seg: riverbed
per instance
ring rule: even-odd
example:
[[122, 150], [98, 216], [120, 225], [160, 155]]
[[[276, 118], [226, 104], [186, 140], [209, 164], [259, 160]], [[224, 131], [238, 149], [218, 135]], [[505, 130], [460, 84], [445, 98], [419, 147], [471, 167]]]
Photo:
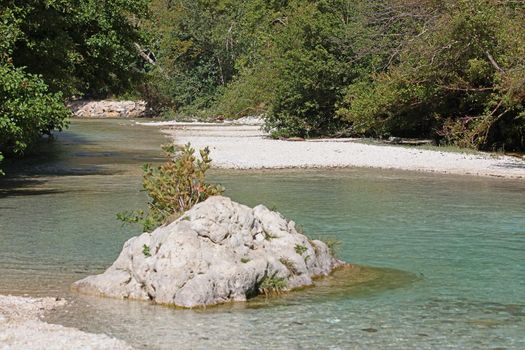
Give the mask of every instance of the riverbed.
[[156, 128], [142, 126], [124, 120], [74, 120], [70, 129], [58, 135], [53, 143], [42, 143], [35, 155], [6, 169], [9, 175], [0, 181], [0, 294], [66, 297], [70, 305], [47, 316], [46, 321], [116, 337], [139, 349], [273, 348], [304, 349], [525, 349], [525, 181], [359, 168], [333, 169], [246, 171], [216, 170], [210, 175], [212, 179], [223, 184], [234, 200], [250, 205], [264, 203], [298, 222], [310, 236], [340, 240], [339, 257], [354, 263], [378, 268], [368, 271], [379, 275], [374, 283], [342, 287], [332, 292], [322, 288], [296, 292], [282, 298], [262, 299], [246, 304], [195, 310], [179, 310], [144, 303], [78, 296], [69, 291], [70, 283], [85, 276], [100, 272], [116, 258], [125, 240], [140, 231], [136, 228], [121, 225], [114, 217], [117, 212], [144, 206], [145, 194], [140, 191], [141, 163], [161, 161], [160, 144], [169, 142]]

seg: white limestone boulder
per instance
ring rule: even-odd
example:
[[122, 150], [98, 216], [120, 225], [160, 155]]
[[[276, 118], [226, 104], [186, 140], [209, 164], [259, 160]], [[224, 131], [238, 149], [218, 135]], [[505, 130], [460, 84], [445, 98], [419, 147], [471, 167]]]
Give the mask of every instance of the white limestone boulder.
[[68, 103], [68, 106], [76, 118], [136, 118], [148, 116], [149, 112], [146, 101], [128, 101], [106, 100], [78, 100]]
[[262, 292], [283, 291], [312, 284], [313, 277], [327, 275], [335, 268], [345, 263], [332, 256], [326, 244], [317, 240], [311, 240], [296, 231], [295, 223], [261, 205], [251, 208], [221, 196], [215, 196], [195, 206], [171, 224], [160, 227], [151, 233], [145, 233], [126, 242], [120, 255], [110, 268], [102, 274], [88, 277], [74, 283], [73, 288], [82, 293], [112, 297], [145, 300], [185, 307], [205, 306], [233, 301], [243, 301]]

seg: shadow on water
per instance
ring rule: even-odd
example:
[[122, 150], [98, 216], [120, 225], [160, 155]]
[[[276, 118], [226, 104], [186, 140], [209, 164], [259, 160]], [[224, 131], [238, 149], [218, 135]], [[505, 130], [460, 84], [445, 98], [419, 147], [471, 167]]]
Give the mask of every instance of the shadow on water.
[[[57, 194], [68, 192], [62, 188], [54, 188], [52, 184], [58, 177], [82, 177], [98, 175], [106, 176], [134, 174], [140, 174], [140, 167], [142, 163], [158, 162], [162, 160], [160, 146], [164, 141], [163, 137], [153, 128], [136, 126], [132, 121], [104, 120], [103, 121], [75, 120], [69, 130], [59, 133], [54, 137], [41, 139], [24, 158], [4, 161], [2, 165], [3, 169], [7, 175], [0, 178], [0, 198], [37, 195]], [[78, 179], [79, 184], [87, 180]]]
[[[78, 159], [82, 157], [76, 154], [75, 149], [95, 147], [96, 145], [83, 136], [78, 135], [71, 131], [66, 131], [53, 138], [43, 137], [23, 158], [5, 161], [4, 168], [7, 176], [0, 178], [0, 188], [7, 188], [19, 185], [23, 187], [45, 182], [45, 176], [76, 176], [102, 174], [112, 174], [112, 172], [105, 170], [103, 165], [99, 161], [88, 162], [84, 162]], [[87, 151], [81, 153], [88, 154], [91, 152]]]
[[12, 196], [36, 196], [40, 195], [61, 194], [67, 192], [62, 190], [47, 189], [49, 190], [43, 189], [25, 189], [15, 188], [17, 189], [2, 188], [0, 191], [0, 199], [5, 198]]
[[45, 181], [34, 179], [25, 179], [13, 177], [6, 178], [0, 178], [0, 198], [5, 198], [11, 196], [22, 196], [26, 195], [29, 196], [43, 194], [53, 194], [58, 192], [51, 189], [39, 189], [35, 187], [42, 185]]

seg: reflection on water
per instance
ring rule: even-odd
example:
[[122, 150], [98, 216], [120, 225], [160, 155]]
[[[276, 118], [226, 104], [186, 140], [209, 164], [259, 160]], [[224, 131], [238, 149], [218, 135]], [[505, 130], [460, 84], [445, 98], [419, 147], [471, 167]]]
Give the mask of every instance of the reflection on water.
[[135, 126], [132, 122], [115, 120], [74, 121], [71, 130], [59, 135], [55, 143], [44, 143], [35, 155], [7, 168], [9, 176], [0, 180], [0, 293], [64, 296], [71, 301], [69, 306], [47, 317], [49, 321], [77, 327], [92, 332], [104, 332], [126, 340], [138, 348], [151, 349], [262, 348], [317, 349], [525, 349], [525, 185], [523, 181], [435, 175], [363, 169], [232, 172], [214, 172], [213, 178], [225, 185], [229, 196], [248, 205], [263, 203], [277, 209], [295, 220], [314, 236], [341, 240], [340, 257], [358, 264], [385, 268], [358, 267], [339, 271], [332, 277], [316, 281], [317, 286], [274, 298], [258, 297], [245, 304], [238, 303], [197, 310], [174, 309], [145, 303], [96, 298], [72, 294], [69, 290], [70, 283], [87, 275], [101, 272], [114, 260], [126, 239], [139, 232], [134, 228], [122, 227], [114, 213], [143, 206], [145, 196], [140, 191], [140, 163], [158, 161], [161, 154], [159, 145], [166, 141], [154, 128]]

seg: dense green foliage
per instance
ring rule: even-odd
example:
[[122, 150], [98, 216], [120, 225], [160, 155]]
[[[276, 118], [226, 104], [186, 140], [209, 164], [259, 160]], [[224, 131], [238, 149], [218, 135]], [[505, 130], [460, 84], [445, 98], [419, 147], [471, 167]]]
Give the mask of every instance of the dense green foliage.
[[43, 133], [49, 134], [55, 128], [60, 129], [65, 126], [65, 118], [69, 115], [59, 93], [49, 93], [48, 88], [40, 76], [28, 73], [26, 68], [18, 68], [13, 65], [12, 55], [17, 42], [23, 34], [20, 28], [22, 21], [20, 9], [13, 7], [5, 7], [3, 3], [0, 15], [0, 141], [0, 154], [11, 155], [21, 154]]
[[523, 14], [502, 6], [496, 6], [489, 1], [452, 2], [433, 24], [431, 29], [405, 44], [400, 53], [399, 63], [370, 79], [351, 85], [345, 99], [346, 107], [339, 110], [339, 115], [351, 121], [356, 131], [375, 135], [392, 134], [403, 136], [416, 136], [441, 137], [444, 141], [465, 147], [521, 149], [525, 148], [525, 23]]
[[167, 161], [162, 165], [155, 167], [148, 164], [144, 165], [143, 187], [149, 198], [147, 211], [142, 210], [120, 213], [116, 217], [124, 222], [141, 224], [145, 231], [151, 231], [160, 225], [173, 221], [196, 204], [205, 200], [210, 196], [222, 194], [224, 190], [221, 186], [206, 183], [205, 174], [210, 167], [209, 148], [200, 150], [200, 159], [194, 156], [195, 150], [188, 144], [176, 155], [172, 144], [163, 148], [166, 153]]
[[83, 96], [103, 96], [120, 93], [129, 89], [140, 80], [141, 61], [136, 49], [144, 40], [138, 25], [139, 18], [146, 15], [148, 0], [123, 0], [102, 2], [94, 0], [30, 0], [24, 1], [0, 0], [0, 152], [7, 156], [20, 155], [32, 145], [41, 134], [48, 134], [55, 129], [59, 130], [66, 126], [69, 113], [65, 106], [65, 99]]
[[151, 47], [158, 59], [157, 69], [152, 72], [150, 84], [146, 84], [147, 97], [161, 104], [175, 107], [180, 112], [189, 113], [206, 110], [215, 105], [216, 100], [222, 96], [227, 85], [233, 81], [240, 72], [253, 66], [255, 61], [260, 61], [261, 57], [258, 51], [267, 44], [271, 23], [268, 21], [279, 8], [278, 1], [253, 0], [249, 1], [227, 0], [182, 0], [176, 1], [152, 0], [151, 9], [153, 15], [151, 21], [146, 25], [152, 37]]
[[35, 141], [43, 134], [48, 134], [54, 129], [62, 129], [66, 124], [65, 118], [70, 114], [63, 103], [60, 93], [48, 93], [48, 88], [41, 78], [35, 75], [26, 73], [23, 69], [6, 65], [0, 67], [0, 109], [0, 151], [6, 155], [21, 154]]
[[26, 67], [28, 72], [41, 75], [52, 92], [60, 91], [66, 96], [83, 95], [104, 96], [121, 92], [130, 87], [138, 77], [136, 68], [140, 61], [135, 45], [143, 42], [141, 33], [137, 28], [140, 18], [145, 16], [149, 0], [119, 0], [111, 1], [83, 0], [30, 0], [24, 1], [2, 0], [0, 7], [12, 11], [15, 15], [18, 34], [11, 51], [11, 62], [17, 67]]
[[97, 98], [124, 93], [134, 88], [158, 111], [180, 115], [221, 116], [228, 118], [264, 114], [267, 128], [275, 136], [392, 136], [433, 138], [440, 142], [481, 149], [525, 149], [525, 6], [522, 1], [484, 0], [123, 0], [101, 2], [94, 0], [0, 0], [0, 100], [0, 150], [4, 155], [21, 154], [40, 134], [64, 127], [67, 112], [62, 105], [65, 99], [85, 96]]
[[182, 114], [222, 115], [229, 118], [262, 113], [266, 114], [266, 127], [277, 136], [358, 135], [431, 137], [444, 142], [468, 147], [524, 149], [524, 95], [525, 6], [519, 2], [494, 0], [381, 0], [372, 2], [361, 0], [290, 0], [286, 1], [238, 0], [184, 0], [174, 1], [152, 0], [152, 19], [147, 25], [153, 36], [152, 50], [157, 54], [158, 64], [146, 86], [155, 92], [154, 99]]
[[347, 15], [328, 2], [319, 1], [305, 4], [295, 4], [286, 25], [275, 39], [276, 48], [274, 54], [274, 61], [279, 73], [275, 83], [275, 96], [272, 102], [267, 121], [267, 128], [272, 129], [277, 129], [279, 135], [288, 136], [292, 135], [309, 136], [325, 133], [333, 134], [342, 128], [339, 118], [334, 118], [336, 103], [342, 96], [345, 82], [352, 80], [356, 74], [355, 67], [346, 64], [351, 50], [344, 46], [344, 24], [337, 14]]

